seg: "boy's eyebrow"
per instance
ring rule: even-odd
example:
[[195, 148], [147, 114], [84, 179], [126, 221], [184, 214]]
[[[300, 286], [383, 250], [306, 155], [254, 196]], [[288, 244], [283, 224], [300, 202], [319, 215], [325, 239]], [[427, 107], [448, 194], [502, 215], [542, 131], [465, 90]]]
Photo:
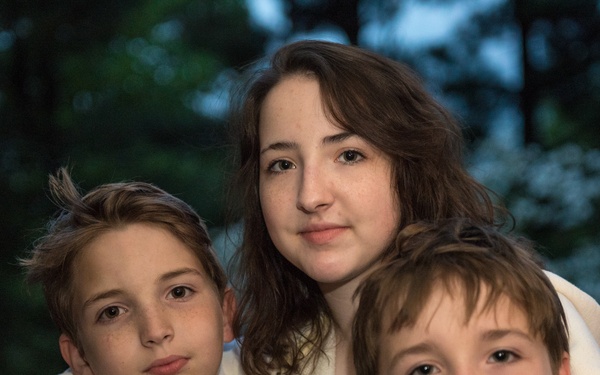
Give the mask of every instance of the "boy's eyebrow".
[[86, 310], [89, 306], [95, 303], [100, 300], [118, 296], [124, 294], [124, 292], [120, 289], [113, 289], [106, 291], [93, 295], [85, 301], [83, 305], [82, 310]]
[[532, 341], [532, 337], [528, 334], [520, 330], [514, 329], [498, 329], [496, 330], [489, 330], [482, 333], [481, 337], [483, 341], [492, 341], [500, 339], [508, 335], [516, 335], [529, 341]]
[[[338, 143], [343, 141], [351, 137], [356, 136], [356, 134], [345, 131], [340, 133], [324, 137], [322, 141], [323, 146], [324, 145]], [[295, 142], [278, 142], [271, 144], [261, 150], [260, 155], [270, 150], [286, 150], [298, 148], [300, 146]]]
[[393, 368], [396, 364], [398, 362], [405, 356], [417, 354], [428, 353], [435, 351], [433, 345], [424, 341], [423, 343], [418, 344], [399, 351], [392, 357], [390, 364], [390, 368]]
[[[390, 364], [390, 368], [392, 368], [405, 356], [417, 354], [430, 353], [435, 351], [434, 345], [426, 342], [421, 343], [399, 351], [392, 358]], [[502, 338], [508, 335], [515, 335], [532, 342], [532, 337], [528, 334], [516, 329], [498, 329], [496, 330], [489, 330], [482, 333], [481, 336], [482, 341], [494, 341]]]
[[[87, 309], [91, 305], [96, 302], [100, 300], [117, 296], [125, 294], [124, 290], [118, 289], [113, 289], [105, 291], [93, 295], [84, 302], [83, 306], [83, 310]], [[173, 270], [161, 275], [158, 280], [160, 282], [165, 282], [182, 275], [189, 274], [194, 274], [203, 277], [203, 274], [198, 270], [194, 268], [188, 267], [184, 267], [179, 269]]]

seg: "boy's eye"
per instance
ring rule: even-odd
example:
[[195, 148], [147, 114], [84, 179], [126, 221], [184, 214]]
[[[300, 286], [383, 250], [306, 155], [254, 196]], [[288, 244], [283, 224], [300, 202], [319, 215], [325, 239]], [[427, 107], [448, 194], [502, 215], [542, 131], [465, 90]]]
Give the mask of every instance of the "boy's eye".
[[99, 321], [103, 321], [110, 320], [114, 319], [126, 311], [125, 309], [117, 306], [109, 306], [102, 311], [98, 319]]
[[180, 286], [173, 288], [170, 292], [170, 296], [174, 298], [175, 299], [179, 299], [184, 298], [188, 296], [192, 293], [192, 290], [186, 287]]
[[269, 171], [276, 172], [281, 172], [287, 170], [296, 168], [295, 167], [295, 165], [291, 162], [287, 160], [277, 160], [275, 161], [269, 165]]
[[439, 373], [440, 371], [438, 368], [432, 365], [425, 364], [417, 367], [410, 372], [409, 375], [425, 375]]
[[495, 352], [490, 356], [490, 362], [501, 363], [512, 362], [519, 358], [516, 354], [510, 351], [506, 350], [499, 350]]
[[351, 164], [359, 161], [365, 158], [364, 157], [360, 152], [359, 152], [355, 150], [348, 150], [343, 152], [339, 155], [338, 160], [344, 163]]

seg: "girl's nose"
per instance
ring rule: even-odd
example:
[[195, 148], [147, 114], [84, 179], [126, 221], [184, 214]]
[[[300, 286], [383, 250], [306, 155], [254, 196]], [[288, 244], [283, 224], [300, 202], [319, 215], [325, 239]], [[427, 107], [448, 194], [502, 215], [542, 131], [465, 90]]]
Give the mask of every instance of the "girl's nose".
[[323, 171], [315, 168], [304, 168], [302, 173], [298, 175], [301, 177], [298, 186], [296, 208], [306, 213], [313, 213], [325, 209], [331, 205], [334, 199], [332, 192], [328, 184], [327, 178]]

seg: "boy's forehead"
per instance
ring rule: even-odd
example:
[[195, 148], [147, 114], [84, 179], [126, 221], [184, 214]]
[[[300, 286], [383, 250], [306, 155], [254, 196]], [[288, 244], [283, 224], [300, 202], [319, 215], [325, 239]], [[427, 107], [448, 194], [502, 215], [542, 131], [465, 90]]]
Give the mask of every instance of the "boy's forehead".
[[411, 301], [406, 301], [406, 295], [400, 297], [384, 315], [384, 326], [390, 328], [394, 321], [399, 316], [406, 317], [409, 328], [416, 326], [422, 329], [426, 329], [438, 318], [451, 316], [456, 323], [462, 322], [465, 326], [481, 325], [484, 321], [488, 326], [492, 323], [510, 325], [519, 320], [519, 324], [529, 333], [531, 330], [526, 312], [506, 294], [490, 294], [490, 288], [484, 283], [480, 283], [477, 295], [471, 293], [475, 291], [468, 291], [463, 284], [455, 280], [448, 283], [437, 282], [433, 284], [429, 296], [421, 301], [422, 309], [410, 309]]
[[[462, 291], [454, 290], [449, 294], [445, 288], [436, 288], [432, 292], [413, 324], [407, 324], [394, 331], [384, 329], [378, 343], [379, 351], [379, 371], [389, 371], [401, 360], [411, 361], [423, 357], [436, 358], [449, 363], [463, 359], [485, 361], [501, 348], [528, 356], [540, 368], [550, 369], [551, 365], [548, 347], [541, 337], [531, 332], [528, 315], [506, 295], [500, 295], [491, 305], [486, 305], [487, 291], [483, 288], [474, 312], [469, 317]], [[388, 328], [390, 322], [384, 322]], [[533, 373], [548, 373], [534, 371]]]
[[441, 339], [455, 340], [459, 338], [476, 342], [483, 342], [498, 338], [504, 335], [517, 335], [526, 340], [544, 346], [540, 337], [532, 332], [527, 314], [505, 295], [500, 295], [493, 304], [486, 305], [487, 297], [487, 291], [483, 290], [472, 313], [468, 315], [468, 311], [463, 293], [458, 290], [448, 293], [446, 289], [441, 287], [434, 289], [421, 310], [410, 323], [391, 329], [393, 320], [403, 313], [397, 310], [397, 316], [388, 316], [383, 322], [385, 327], [379, 341], [380, 347], [384, 352], [386, 346], [393, 346], [394, 342], [409, 342], [426, 341], [435, 342]]
[[156, 284], [186, 273], [196, 273], [208, 282], [212, 280], [208, 277], [204, 268], [196, 253], [168, 231], [156, 225], [138, 224], [132, 224], [122, 228], [111, 230], [102, 234], [80, 251], [73, 264], [73, 280], [77, 295], [82, 298], [103, 290], [128, 290]]

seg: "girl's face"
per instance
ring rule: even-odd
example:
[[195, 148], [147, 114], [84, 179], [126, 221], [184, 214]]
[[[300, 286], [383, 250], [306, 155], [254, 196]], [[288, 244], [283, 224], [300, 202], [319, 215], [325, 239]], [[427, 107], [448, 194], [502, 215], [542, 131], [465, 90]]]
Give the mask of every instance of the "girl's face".
[[262, 209], [268, 231], [277, 249], [294, 265], [323, 286], [344, 283], [364, 274], [374, 265], [394, 234], [399, 218], [395, 194], [391, 180], [391, 163], [386, 156], [363, 139], [331, 123], [324, 113], [318, 81], [304, 76], [291, 76], [278, 83], [266, 97], [262, 106], [259, 127], [260, 149], [260, 167], [259, 190]]

